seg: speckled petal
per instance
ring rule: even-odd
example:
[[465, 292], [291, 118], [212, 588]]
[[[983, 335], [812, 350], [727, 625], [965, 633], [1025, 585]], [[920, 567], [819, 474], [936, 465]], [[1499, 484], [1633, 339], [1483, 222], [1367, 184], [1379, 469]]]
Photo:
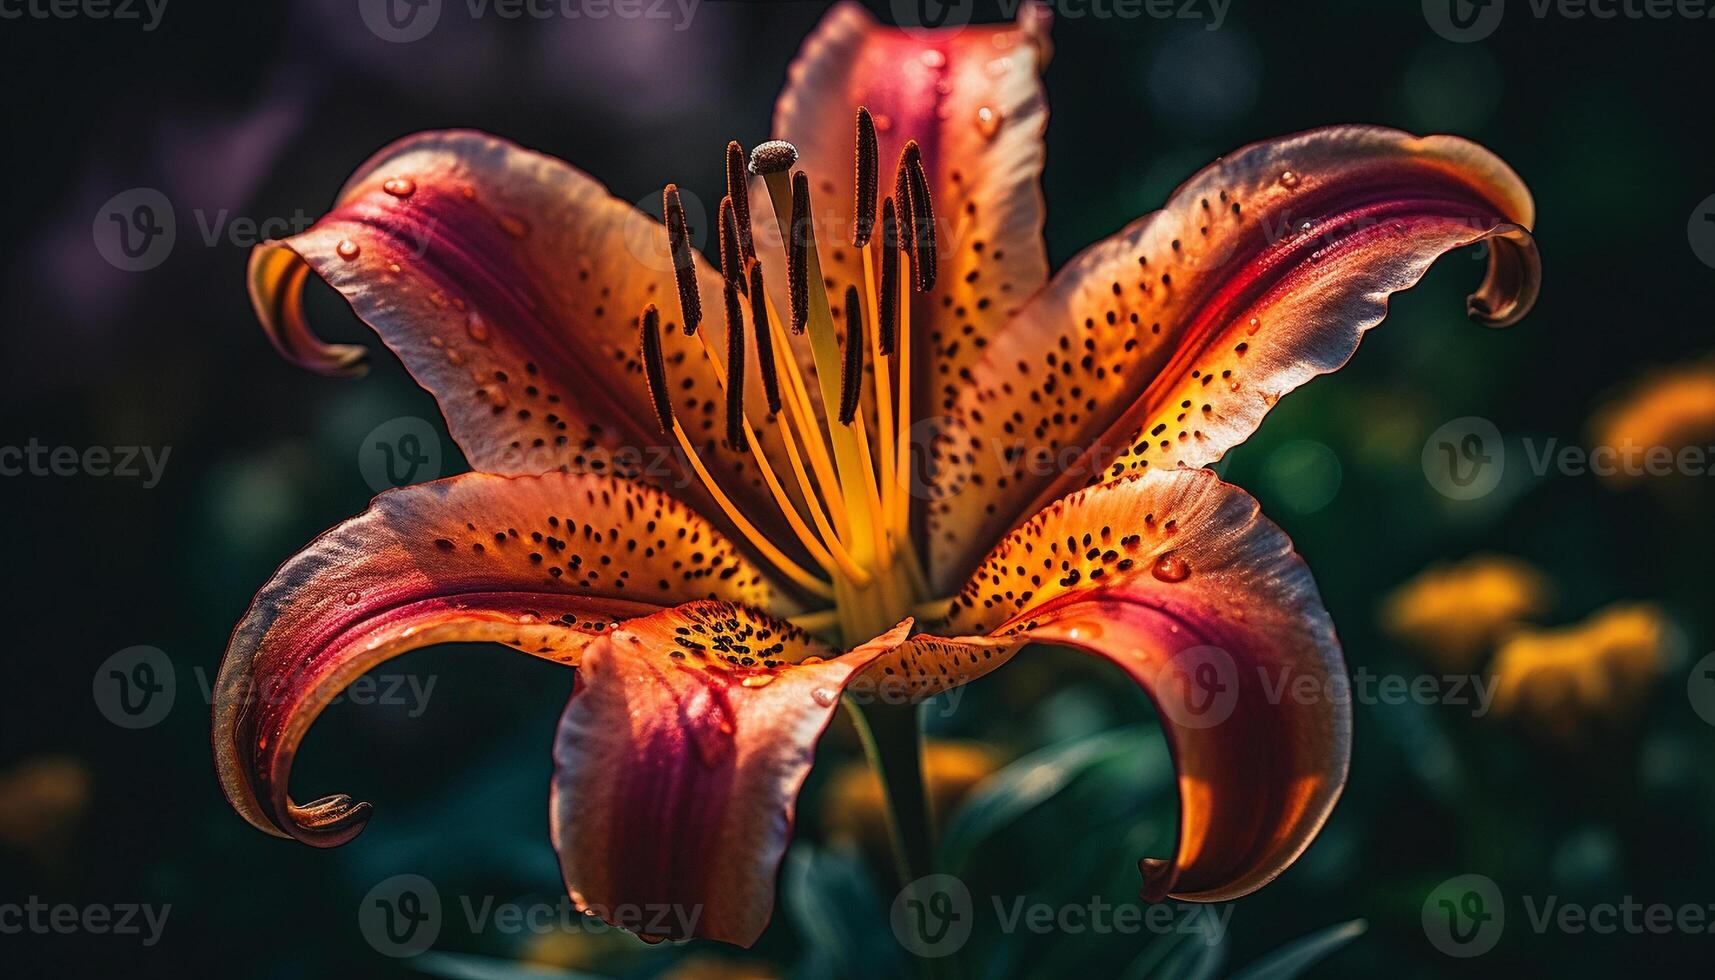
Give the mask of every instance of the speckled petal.
[[354, 838], [368, 818], [369, 805], [336, 795], [299, 806], [289, 796], [288, 778], [297, 747], [320, 711], [354, 679], [385, 660], [426, 645], [484, 640], [571, 665], [587, 644], [620, 621], [695, 599], [719, 598], [790, 612], [777, 590], [711, 526], [683, 505], [645, 486], [608, 477], [557, 474], [516, 478], [471, 474], [380, 494], [366, 512], [334, 528], [283, 565], [257, 596], [231, 638], [215, 687], [213, 742], [221, 784], [232, 805], [257, 828], [324, 847]]
[[932, 575], [943, 589], [956, 586], [985, 545], [1020, 519], [1073, 489], [1137, 471], [1204, 466], [1247, 438], [1281, 396], [1318, 375], [1336, 370], [1352, 356], [1363, 333], [1384, 319], [1390, 294], [1415, 284], [1437, 258], [1456, 247], [1486, 243], [1488, 276], [1469, 302], [1473, 318], [1496, 326], [1514, 322], [1533, 305], [1539, 277], [1531, 198], [1516, 174], [1486, 149], [1452, 136], [1415, 137], [1393, 129], [1332, 127], [1245, 147], [1199, 173], [1173, 195], [1167, 206], [1079, 255], [997, 335], [949, 414], [947, 437], [935, 443], [935, 498], [929, 508]]
[[1059, 500], [1012, 533], [987, 557], [958, 598], [948, 621], [930, 627], [946, 637], [914, 636], [908, 648], [881, 658], [865, 674], [897, 668], [879, 681], [915, 676], [924, 694], [990, 670], [1028, 641], [1070, 646], [1106, 658], [1126, 671], [1152, 698], [1173, 750], [1181, 800], [1179, 841], [1173, 856], [1142, 860], [1145, 899], [1230, 900], [1260, 888], [1292, 863], [1319, 831], [1344, 785], [1350, 752], [1351, 718], [1345, 670], [1336, 636], [1309, 572], [1283, 533], [1261, 515], [1254, 500], [1205, 469], [1131, 475]]
[[580, 909], [653, 939], [708, 938], [748, 946], [762, 933], [773, 908], [776, 876], [793, 824], [796, 798], [812, 762], [815, 745], [837, 709], [842, 690], [859, 669], [904, 639], [910, 620], [871, 642], [840, 655], [789, 624], [732, 603], [698, 602], [632, 621], [589, 646], [555, 743], [551, 830], [569, 891]]

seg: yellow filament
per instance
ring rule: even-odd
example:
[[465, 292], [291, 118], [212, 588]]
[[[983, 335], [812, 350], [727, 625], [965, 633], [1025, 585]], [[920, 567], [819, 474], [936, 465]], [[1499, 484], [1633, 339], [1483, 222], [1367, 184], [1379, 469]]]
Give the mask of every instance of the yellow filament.
[[[796, 508], [780, 483], [762, 448], [762, 442], [746, 417], [741, 420], [747, 436], [747, 446], [778, 506], [794, 533], [815, 561], [831, 574], [836, 566], [843, 570], [852, 565], [848, 556], [843, 563], [838, 561], [804, 523]], [[707, 331], [699, 331], [696, 335], [722, 392], [727, 391], [728, 381], [725, 366], [716, 358], [707, 338]], [[727, 329], [742, 329], [742, 324], [728, 324]], [[812, 499], [811, 506], [816, 507]]]
[[911, 381], [911, 290], [905, 281], [909, 258], [902, 253], [901, 261], [900, 306], [896, 342], [900, 382], [895, 474], [897, 492], [894, 499], [894, 511], [889, 516], [895, 535], [903, 539], [909, 532], [911, 497], [910, 487]]
[[875, 397], [878, 407], [878, 452], [881, 461], [880, 484], [881, 509], [891, 533], [893, 529], [892, 515], [898, 488], [895, 482], [895, 439], [893, 394], [889, 356], [883, 356], [880, 345], [880, 315], [875, 278], [873, 242], [864, 244], [862, 251], [867, 301], [871, 323], [877, 327], [870, 332], [872, 357], [875, 368]]
[[699, 478], [704, 484], [728, 518], [755, 548], [784, 574], [805, 589], [825, 599], [832, 599], [834, 594], [830, 584], [816, 577], [785, 555], [756, 528], [733, 503], [708, 471], [680, 423], [675, 419], [673, 423], [673, 432]]
[[793, 422], [797, 425], [818, 481], [826, 497], [831, 516], [848, 541], [851, 533], [849, 519], [822, 430], [809, 400], [808, 392], [781, 319], [770, 298], [765, 297], [778, 369], [783, 381], [783, 400]]

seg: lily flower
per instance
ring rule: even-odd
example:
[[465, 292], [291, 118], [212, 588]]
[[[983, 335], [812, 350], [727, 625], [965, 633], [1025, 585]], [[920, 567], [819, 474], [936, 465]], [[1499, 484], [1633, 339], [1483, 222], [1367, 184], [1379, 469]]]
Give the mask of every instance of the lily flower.
[[[692, 909], [686, 934], [750, 945], [769, 921], [777, 871], [817, 740], [844, 699], [866, 726], [896, 808], [923, 818], [913, 703], [988, 673], [1031, 643], [1062, 644], [1117, 663], [1157, 704], [1176, 762], [1181, 808], [1175, 852], [1140, 861], [1146, 898], [1228, 901], [1269, 883], [1310, 844], [1345, 784], [1352, 721], [1343, 699], [1280, 695], [1329, 687], [1345, 665], [1309, 569], [1249, 496], [1203, 468], [1249, 436], [1281, 395], [1345, 362], [1388, 303], [1449, 249], [1487, 241], [1487, 276], [1468, 307], [1478, 321], [1504, 326], [1531, 306], [1539, 280], [1529, 193], [1502, 160], [1466, 140], [1350, 125], [1246, 146], [1197, 174], [1166, 203], [1050, 274], [1041, 230], [1048, 16], [1029, 6], [1014, 23], [906, 34], [845, 3], [830, 10], [791, 69], [769, 144], [729, 149], [720, 269], [695, 252], [677, 188], [666, 189], [663, 228], [569, 165], [479, 132], [425, 132], [386, 147], [351, 176], [333, 209], [308, 230], [254, 251], [249, 286], [264, 328], [287, 359], [335, 375], [361, 370], [361, 348], [323, 343], [307, 324], [299, 292], [312, 273], [335, 288], [435, 397], [474, 472], [385, 493], [281, 566], [236, 628], [222, 666], [213, 723], [219, 777], [231, 804], [259, 830], [322, 847], [350, 841], [371, 817], [369, 805], [339, 794], [300, 803], [288, 789], [294, 755], [312, 721], [342, 686], [384, 660], [429, 643], [491, 641], [577, 668], [553, 749], [551, 832], [570, 894], [582, 908], [624, 925], [623, 907]], [[908, 813], [895, 815], [907, 873], [928, 871], [929, 854]]]

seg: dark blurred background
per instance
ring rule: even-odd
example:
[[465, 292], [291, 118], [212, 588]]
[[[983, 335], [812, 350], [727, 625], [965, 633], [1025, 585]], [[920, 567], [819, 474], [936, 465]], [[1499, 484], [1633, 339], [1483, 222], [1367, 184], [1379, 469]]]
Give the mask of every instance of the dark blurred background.
[[[169, 0], [158, 22], [29, 15], [0, 19], [0, 100], [4, 100], [3, 445], [148, 447], [167, 456], [159, 480], [87, 475], [0, 478], [6, 517], [5, 605], [12, 636], [0, 705], [0, 903], [171, 905], [157, 942], [85, 931], [0, 933], [0, 958], [11, 975], [471, 976], [891, 975], [903, 961], [886, 921], [887, 873], [841, 842], [829, 787], [857, 746], [838, 726], [823, 743], [773, 926], [755, 951], [644, 945], [577, 924], [540, 932], [468, 928], [461, 902], [552, 906], [563, 892], [545, 826], [549, 739], [572, 682], [569, 671], [493, 648], [447, 647], [413, 654], [383, 671], [429, 692], [334, 706], [308, 738], [297, 772], [311, 790], [349, 790], [377, 806], [369, 831], [345, 849], [318, 852], [256, 833], [224, 803], [212, 772], [206, 694], [231, 627], [275, 566], [324, 528], [362, 509], [374, 491], [358, 457], [376, 426], [439, 417], [433, 403], [383, 351], [363, 382], [325, 380], [287, 366], [266, 343], [244, 293], [249, 246], [315, 219], [358, 163], [391, 139], [424, 128], [475, 126], [573, 161], [629, 200], [648, 201], [670, 179], [715, 199], [725, 140], [762, 140], [788, 63], [823, 4], [705, 0], [682, 31], [675, 20], [474, 18], [454, 3], [424, 40], [387, 44], [364, 26], [355, 0], [249, 3]], [[1434, 562], [1496, 551], [1532, 565], [1554, 585], [1540, 625], [1573, 624], [1620, 599], [1653, 602], [1664, 628], [1647, 691], [1592, 737], [1552, 738], [1526, 715], [1502, 719], [1448, 704], [1359, 704], [1351, 783], [1326, 832], [1279, 882], [1233, 907], [1221, 944], [1175, 934], [976, 935], [966, 953], [968, 975], [1225, 975], [1308, 933], [1361, 917], [1368, 930], [1313, 969], [1323, 976], [1602, 975], [1650, 961], [1670, 976], [1712, 962], [1715, 935], [1536, 928], [1529, 913], [1546, 903], [1715, 904], [1715, 783], [1692, 665], [1710, 646], [1711, 493], [1707, 475], [1635, 485], [1517, 466], [1482, 500], [1450, 501], [1427, 480], [1419, 456], [1431, 431], [1465, 415], [1491, 419], [1507, 445], [1588, 444], [1592, 412], [1663, 367], [1706, 355], [1715, 278], [1688, 231], [1715, 185], [1706, 95], [1715, 21], [1682, 17], [1573, 18], [1516, 1], [1483, 40], [1448, 40], [1418, 2], [1233, 3], [1223, 16], [1110, 18], [1061, 16], [1049, 71], [1048, 245], [1055, 264], [1150, 209], [1206, 161], [1247, 142], [1325, 123], [1366, 122], [1473, 137], [1513, 164], [1535, 194], [1546, 279], [1540, 305], [1516, 328], [1489, 332], [1462, 316], [1483, 265], [1456, 253], [1405, 295], [1345, 371], [1289, 397], [1222, 468], [1291, 534], [1316, 575], [1353, 669], [1412, 678], [1436, 669], [1381, 625], [1384, 596]], [[1066, 791], [1009, 820], [978, 812], [951, 834], [973, 894], [1135, 904], [1135, 857], [1171, 838], [1174, 796], [1147, 703], [1111, 672], [1047, 654], [931, 711], [937, 733], [990, 744], [999, 762], [1034, 756], [1067, 778]], [[393, 960], [364, 939], [357, 909], [377, 883], [404, 872], [435, 883], [448, 920], [431, 954]], [[1490, 952], [1455, 959], [1432, 941], [1423, 919], [1440, 884], [1481, 873], [1504, 895], [1506, 929]], [[108, 658], [139, 645], [165, 652], [175, 699], [159, 721], [133, 730], [110, 721], [100, 693]], [[129, 272], [96, 247], [115, 195], [156, 190], [173, 208], [171, 252]], [[366, 339], [360, 324], [324, 289], [311, 291], [312, 319], [338, 339]], [[1021, 793], [1017, 768], [995, 777], [988, 800]], [[440, 473], [464, 468], [443, 440]]]

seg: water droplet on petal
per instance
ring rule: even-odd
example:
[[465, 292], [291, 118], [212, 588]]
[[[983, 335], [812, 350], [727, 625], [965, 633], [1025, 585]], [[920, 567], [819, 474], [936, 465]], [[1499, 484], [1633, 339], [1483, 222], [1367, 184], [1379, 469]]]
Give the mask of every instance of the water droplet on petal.
[[1247, 326], [1247, 335], [1255, 335], [1260, 328], [1260, 322], [1259, 318], [1254, 316], [1249, 319]]
[[1279, 184], [1283, 187], [1289, 189], [1296, 188], [1300, 183], [1300, 176], [1292, 170], [1286, 170], [1281, 173], [1278, 179]]
[[837, 699], [838, 695], [831, 689], [818, 687], [813, 689], [811, 693], [812, 700], [821, 707], [828, 707], [833, 705]]
[[993, 139], [1003, 121], [1002, 114], [989, 106], [985, 105], [978, 108], [976, 115], [976, 123], [979, 133], [986, 139]]
[[893, 123], [891, 117], [885, 114], [877, 113], [872, 116], [873, 124], [878, 132], [883, 133], [889, 132], [893, 128]]
[[355, 605], [358, 601], [360, 597], [360, 593], [356, 590], [351, 590], [344, 594], [344, 602], [348, 605]]
[[491, 334], [488, 326], [479, 313], [472, 311], [467, 318], [467, 331], [472, 340], [485, 344], [490, 338]]
[[1170, 583], [1176, 583], [1181, 582], [1188, 578], [1191, 572], [1190, 566], [1182, 559], [1170, 552], [1165, 552], [1157, 558], [1152, 570], [1153, 576], [1160, 581]]
[[417, 189], [414, 181], [408, 177], [394, 177], [386, 180], [383, 185], [383, 190], [390, 195], [400, 198], [408, 197]]
[[336, 252], [339, 257], [348, 261], [357, 258], [361, 252], [361, 247], [355, 242], [349, 239], [342, 239], [336, 246]]
[[516, 239], [524, 239], [529, 233], [529, 227], [524, 220], [512, 215], [502, 215], [499, 219], [500, 226], [506, 234]]
[[922, 64], [930, 68], [938, 69], [945, 66], [946, 62], [946, 57], [944, 53], [937, 49], [931, 49], [923, 52], [920, 58]]
[[753, 689], [760, 688], [770, 685], [775, 679], [775, 675], [771, 673], [762, 673], [745, 676], [740, 682], [742, 687]]

